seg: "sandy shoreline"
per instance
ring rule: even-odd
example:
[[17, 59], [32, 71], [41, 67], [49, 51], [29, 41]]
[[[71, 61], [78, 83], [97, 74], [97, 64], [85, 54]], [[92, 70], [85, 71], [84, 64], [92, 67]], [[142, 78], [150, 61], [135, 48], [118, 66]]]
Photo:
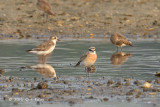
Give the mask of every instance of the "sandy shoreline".
[[44, 22], [43, 16], [41, 11], [36, 8], [36, 0], [15, 0], [17, 1], [9, 0], [1, 0], [0, 3], [0, 18], [0, 37], [11, 35], [20, 38], [31, 37], [34, 35], [50, 35], [55, 34], [59, 36], [74, 38], [87, 37], [91, 38], [95, 38], [95, 35], [100, 35], [105, 37], [115, 32], [119, 32], [125, 35], [139, 35], [141, 36], [150, 35], [150, 37], [155, 36], [159, 39], [160, 19], [160, 0], [133, 0], [135, 1], [127, 0], [79, 0], [49, 0], [50, 5], [51, 4], [53, 12], [55, 12], [56, 16], [48, 18], [48, 22]]

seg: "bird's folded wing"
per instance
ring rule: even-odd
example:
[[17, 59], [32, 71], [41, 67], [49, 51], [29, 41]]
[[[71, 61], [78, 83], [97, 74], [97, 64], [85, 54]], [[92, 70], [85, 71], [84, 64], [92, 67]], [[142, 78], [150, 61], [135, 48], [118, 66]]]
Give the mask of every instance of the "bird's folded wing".
[[84, 54], [83, 54], [80, 59], [80, 61], [83, 61], [87, 56], [88, 52]]
[[49, 49], [50, 47], [54, 45], [55, 44], [51, 41], [45, 41], [45, 42], [33, 49], [32, 50], [40, 51], [44, 51]]

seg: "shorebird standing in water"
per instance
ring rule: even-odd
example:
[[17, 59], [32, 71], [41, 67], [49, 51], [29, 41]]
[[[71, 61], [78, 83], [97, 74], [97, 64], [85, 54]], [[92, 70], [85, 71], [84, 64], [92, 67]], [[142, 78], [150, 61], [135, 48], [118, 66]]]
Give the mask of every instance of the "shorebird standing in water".
[[52, 52], [55, 48], [57, 40], [58, 41], [60, 40], [55, 36], [51, 36], [50, 39], [44, 42], [35, 48], [31, 49], [32, 50], [27, 50], [27, 52], [28, 52], [39, 55], [45, 56], [52, 53]]
[[111, 37], [110, 39], [112, 43], [113, 44], [117, 47], [117, 51], [118, 51], [118, 47], [120, 47], [121, 48], [121, 52], [122, 51], [122, 47], [127, 45], [132, 46], [133, 46], [131, 41], [130, 41], [127, 39], [125, 39], [127, 38], [122, 35], [118, 33], [114, 33]]
[[38, 6], [36, 7], [42, 11], [47, 14], [46, 17], [49, 15], [55, 16], [54, 15], [56, 14], [54, 14], [50, 5], [47, 1], [43, 0], [38, 0], [36, 5]]
[[87, 68], [92, 66], [96, 61], [97, 59], [97, 55], [95, 49], [95, 47], [90, 47], [88, 52], [81, 56], [80, 60], [78, 62], [75, 66], [76, 67], [80, 65], [81, 64], [85, 66], [85, 70], [87, 73]]

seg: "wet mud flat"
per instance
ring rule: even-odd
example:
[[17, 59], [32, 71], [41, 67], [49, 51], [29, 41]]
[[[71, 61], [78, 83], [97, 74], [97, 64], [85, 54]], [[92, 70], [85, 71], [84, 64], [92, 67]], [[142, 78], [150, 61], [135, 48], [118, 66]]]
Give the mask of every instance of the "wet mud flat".
[[138, 80], [127, 78], [114, 78], [102, 77], [96, 78], [77, 76], [62, 76], [55, 78], [37, 78], [35, 77], [31, 80], [29, 80], [22, 78], [3, 76], [1, 76], [0, 79], [1, 83], [0, 88], [0, 92], [1, 100], [4, 101], [12, 101], [14, 105], [15, 104], [19, 104], [22, 101], [33, 101], [37, 103], [38, 105], [48, 103], [46, 104], [59, 103], [59, 102], [71, 105], [81, 104], [92, 101], [97, 102], [118, 101], [122, 100], [124, 101], [131, 102], [136, 100], [138, 101], [142, 101], [141, 103], [143, 103], [142, 99], [146, 98], [148, 99], [150, 103], [148, 104], [156, 106], [159, 104], [160, 98], [160, 78], [151, 81], [151, 80], [146, 81], [142, 80]]
[[9, 36], [21, 38], [27, 38], [36, 36], [41, 35], [49, 35], [53, 34], [60, 35], [66, 37], [75, 37], [79, 38], [84, 37], [88, 37], [92, 38], [97, 37], [94, 35], [101, 35], [104, 37], [111, 34], [115, 32], [119, 32], [126, 35], [137, 35], [144, 36], [149, 35], [152, 37], [157, 36], [159, 39], [160, 19], [159, 15], [160, 13], [160, 0], [133, 0], [135, 1], [129, 0], [53, 0], [47, 0], [51, 6], [53, 11], [56, 15], [52, 17], [49, 16], [48, 21], [44, 23], [44, 17], [42, 12], [36, 8], [36, 4], [37, 0], [15, 0], [17, 1], [9, 0], [0, 0], [0, 37], [2, 40], [4, 36]]

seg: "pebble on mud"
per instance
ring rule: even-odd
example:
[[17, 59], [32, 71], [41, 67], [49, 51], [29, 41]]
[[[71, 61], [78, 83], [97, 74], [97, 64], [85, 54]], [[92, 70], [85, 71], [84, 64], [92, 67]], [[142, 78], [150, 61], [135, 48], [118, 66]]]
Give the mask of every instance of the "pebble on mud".
[[12, 88], [12, 93], [19, 93], [20, 91], [20, 89], [16, 88]]
[[106, 98], [103, 98], [103, 101], [108, 101], [110, 99]]
[[40, 82], [39, 84], [38, 82], [37, 88], [40, 89], [47, 89], [48, 88], [48, 84], [44, 82]]
[[37, 80], [36, 76], [35, 78], [34, 76], [34, 82], [38, 81]]
[[68, 103], [70, 104], [70, 106], [74, 105], [76, 103], [72, 100], [71, 99]]
[[143, 88], [150, 88], [152, 84], [148, 82], [146, 82], [143, 84]]
[[5, 71], [4, 69], [1, 69], [0, 72], [1, 75], [4, 75]]
[[12, 105], [18, 105], [18, 102], [16, 101], [12, 103], [14, 104]]
[[141, 84], [137, 79], [135, 82], [134, 80], [134, 84], [136, 84], [138, 86], [142, 85]]
[[160, 83], [160, 79], [156, 79], [154, 82], [154, 83], [159, 84]]
[[62, 83], [67, 84], [69, 83], [69, 81], [65, 81]]
[[107, 84], [110, 85], [114, 83], [112, 79], [108, 80]]
[[132, 79], [129, 78], [125, 78], [124, 81], [128, 82]]
[[130, 86], [131, 84], [128, 80], [125, 84], [125, 86]]
[[5, 95], [3, 99], [6, 100], [10, 99], [8, 97], [8, 96], [9, 95]]

